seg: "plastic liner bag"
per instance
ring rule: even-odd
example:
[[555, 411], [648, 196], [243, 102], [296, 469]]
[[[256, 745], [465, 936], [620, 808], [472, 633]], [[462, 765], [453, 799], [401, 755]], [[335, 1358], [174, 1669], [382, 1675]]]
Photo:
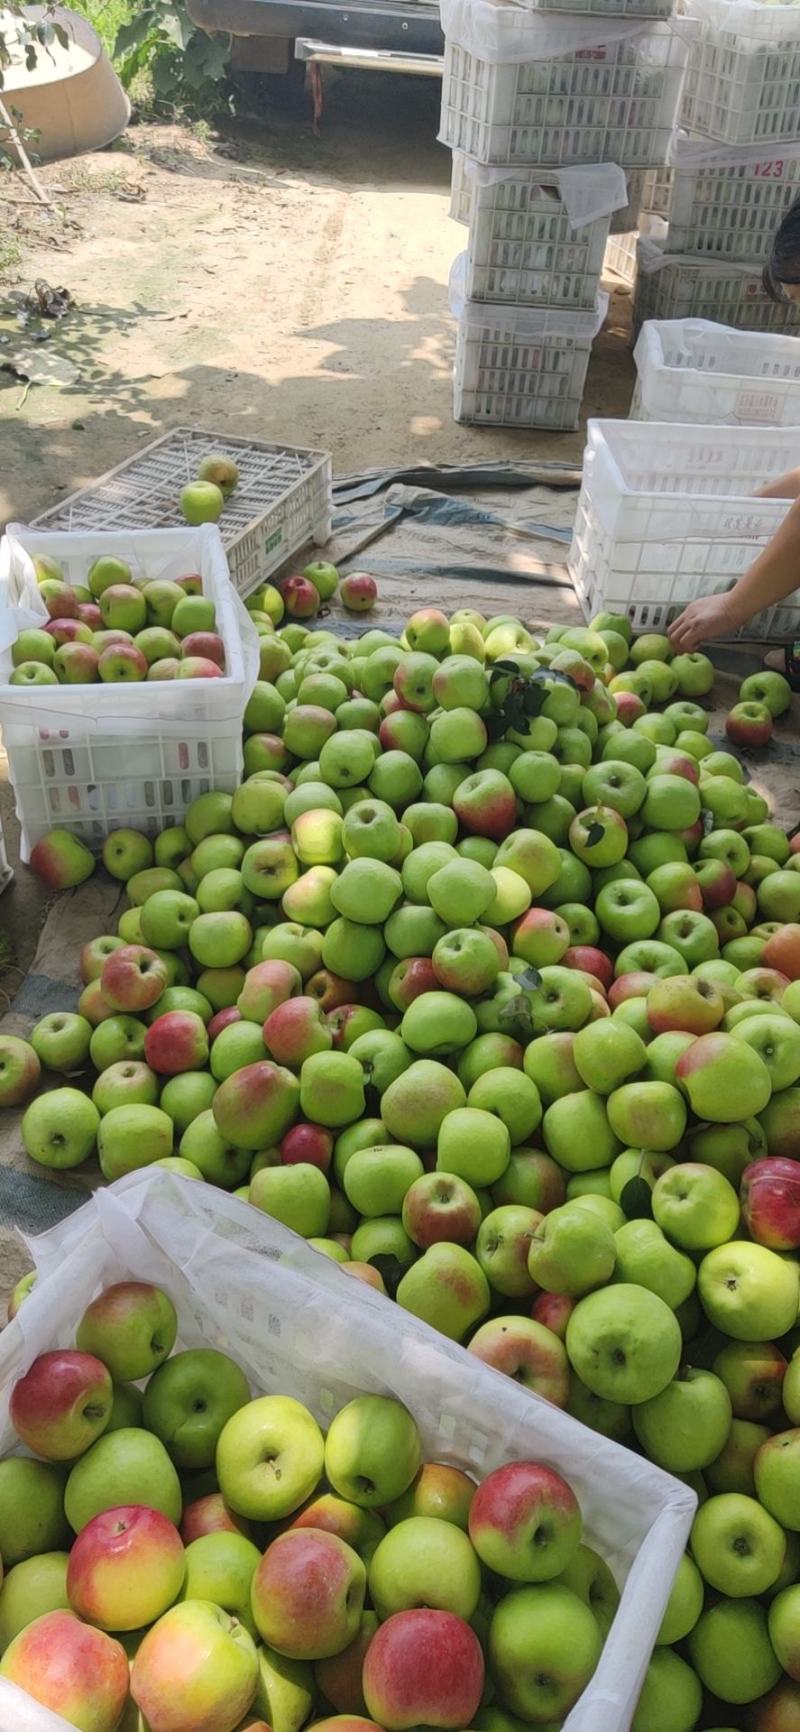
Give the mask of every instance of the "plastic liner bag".
[[[409, 1405], [421, 1429], [427, 1457], [457, 1464], [478, 1478], [510, 1459], [538, 1459], [564, 1474], [581, 1500], [587, 1541], [603, 1553], [622, 1588], [622, 1600], [593, 1679], [564, 1724], [564, 1732], [626, 1732], [697, 1504], [689, 1488], [490, 1369], [382, 1296], [343, 1277], [337, 1267], [281, 1225], [222, 1192], [152, 1168], [122, 1179], [31, 1245], [39, 1274], [38, 1284], [0, 1340], [0, 1445], [5, 1452], [15, 1443], [8, 1416], [11, 1386], [40, 1352], [71, 1343], [83, 1309], [104, 1285], [129, 1277], [153, 1281], [168, 1290], [179, 1312], [179, 1347], [215, 1346], [240, 1362], [257, 1391], [288, 1393], [307, 1404], [324, 1427], [343, 1404], [364, 1390], [394, 1396]], [[0, 1678], [0, 1726], [8, 1732], [70, 1732], [64, 1721]]]
[[697, 38], [699, 25], [682, 17], [660, 22], [646, 19], [616, 19], [526, 12], [509, 0], [441, 0], [441, 22], [445, 38], [479, 59], [497, 65], [519, 64], [568, 56], [606, 44], [611, 45], [642, 35], [660, 43], [665, 33], [680, 35], [690, 42]]
[[460, 322], [491, 326], [493, 330], [505, 330], [517, 337], [535, 339], [556, 336], [567, 336], [577, 340], [591, 341], [601, 330], [608, 312], [609, 296], [605, 291], [597, 294], [594, 310], [576, 310], [565, 308], [516, 307], [472, 301], [464, 296], [465, 254], [461, 252], [452, 263], [449, 282], [449, 300], [451, 313]]
[[[764, 140], [756, 144], [742, 145], [723, 144], [678, 131], [671, 142], [668, 165], [678, 170], [701, 170], [719, 168], [742, 167], [751, 171], [755, 177], [770, 181], [780, 178], [783, 164], [800, 159], [800, 141]], [[800, 6], [781, 9], [795, 11], [800, 19]]]
[[478, 162], [459, 151], [453, 151], [455, 171], [456, 159], [466, 181], [485, 187], [507, 180], [524, 180], [557, 189], [571, 226], [578, 229], [624, 207], [628, 200], [626, 175], [617, 164], [601, 163], [547, 170], [509, 165], [487, 165]]

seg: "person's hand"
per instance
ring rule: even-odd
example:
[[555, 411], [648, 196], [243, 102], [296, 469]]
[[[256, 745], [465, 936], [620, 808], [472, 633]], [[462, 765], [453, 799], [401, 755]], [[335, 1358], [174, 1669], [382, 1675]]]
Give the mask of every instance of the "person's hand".
[[709, 639], [730, 635], [742, 623], [735, 616], [731, 603], [730, 593], [703, 597], [691, 603], [668, 628], [668, 634], [674, 650], [678, 653], [690, 652]]

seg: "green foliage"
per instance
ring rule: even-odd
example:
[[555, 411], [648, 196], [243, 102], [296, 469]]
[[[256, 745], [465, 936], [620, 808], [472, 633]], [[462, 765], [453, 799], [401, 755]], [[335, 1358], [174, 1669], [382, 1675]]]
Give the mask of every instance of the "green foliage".
[[32, 70], [36, 65], [39, 54], [49, 51], [55, 40], [65, 47], [68, 43], [68, 33], [60, 23], [55, 20], [53, 3], [46, 5], [42, 14], [36, 21], [30, 18], [20, 0], [6, 0], [0, 22], [0, 92], [4, 84], [4, 75], [13, 60], [18, 61], [20, 49], [23, 53], [27, 70]]
[[196, 27], [189, 17], [184, 0], [148, 0], [147, 4], [119, 26], [113, 50], [113, 57], [123, 85], [130, 87], [144, 72], [149, 76], [155, 101], [195, 114], [207, 113], [228, 105], [226, 78], [231, 42], [229, 33], [209, 35]]

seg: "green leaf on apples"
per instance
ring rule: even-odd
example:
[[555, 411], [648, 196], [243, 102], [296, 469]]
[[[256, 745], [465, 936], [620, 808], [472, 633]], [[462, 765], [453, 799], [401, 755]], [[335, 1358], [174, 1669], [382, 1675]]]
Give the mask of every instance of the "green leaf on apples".
[[504, 713], [500, 711], [495, 714], [491, 714], [484, 717], [484, 723], [489, 741], [496, 741], [504, 737], [508, 725]]
[[590, 826], [587, 833], [586, 842], [588, 846], [593, 846], [601, 841], [605, 834], [605, 825], [594, 821]]
[[524, 692], [522, 702], [525, 716], [531, 718], [540, 715], [548, 693], [541, 683], [536, 684], [530, 683]]
[[522, 1043], [533, 1036], [534, 1026], [532, 1008], [529, 1001], [523, 992], [521, 992], [498, 1009], [498, 1021], [501, 1031]]
[[639, 1176], [633, 1176], [624, 1186], [621, 1192], [619, 1201], [627, 1220], [652, 1218], [652, 1191], [646, 1180]]
[[519, 985], [529, 990], [534, 990], [541, 986], [542, 980], [541, 972], [532, 965], [529, 965], [514, 976]]
[[381, 1275], [389, 1295], [394, 1298], [401, 1279], [405, 1272], [405, 1268], [394, 1254], [388, 1253], [375, 1256], [371, 1262]]

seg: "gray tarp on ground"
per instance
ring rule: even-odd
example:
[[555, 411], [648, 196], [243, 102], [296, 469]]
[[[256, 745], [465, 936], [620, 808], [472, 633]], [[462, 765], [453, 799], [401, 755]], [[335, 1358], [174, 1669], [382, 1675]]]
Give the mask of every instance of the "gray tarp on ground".
[[[334, 609], [324, 622], [333, 629], [365, 630], [376, 624], [393, 626], [422, 604], [436, 605], [451, 611], [470, 605], [486, 613], [511, 612], [544, 623], [576, 611], [576, 603], [564, 566], [580, 474], [565, 466], [517, 463], [447, 469], [379, 472], [344, 478], [335, 485], [334, 535], [324, 554], [347, 569], [368, 568], [378, 579], [381, 594], [380, 615], [352, 617]], [[56, 897], [42, 930], [34, 962], [2, 1023], [3, 1032], [25, 1035], [46, 1012], [77, 1007], [77, 960], [81, 945], [101, 932], [114, 931], [125, 901], [121, 888], [100, 875], [79, 889]], [[76, 1208], [101, 1178], [95, 1161], [73, 1173], [53, 1174], [27, 1160], [19, 1136], [20, 1115], [10, 1111], [0, 1116], [0, 1317], [9, 1289], [29, 1262], [16, 1232], [38, 1233]], [[1, 983], [9, 995], [15, 990], [16, 980], [10, 970]], [[0, 931], [3, 926], [3, 903], [0, 897]], [[545, 476], [556, 485], [540, 485]]]

